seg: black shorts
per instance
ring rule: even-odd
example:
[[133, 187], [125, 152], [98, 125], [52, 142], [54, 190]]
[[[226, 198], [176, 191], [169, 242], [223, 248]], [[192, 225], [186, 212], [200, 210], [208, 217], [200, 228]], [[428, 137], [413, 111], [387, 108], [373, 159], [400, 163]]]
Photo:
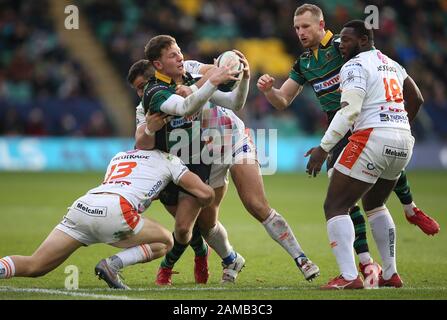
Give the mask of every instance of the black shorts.
[[[192, 194], [180, 187], [176, 185], [172, 182], [171, 182], [160, 192], [159, 197], [160, 200], [164, 205], [171, 206], [177, 205], [178, 201], [178, 197], [179, 191], [181, 191], [187, 194], [192, 195]], [[208, 183], [209, 178], [211, 169], [211, 165], [199, 164], [191, 164], [187, 165], [188, 169], [199, 176], [203, 182]]]

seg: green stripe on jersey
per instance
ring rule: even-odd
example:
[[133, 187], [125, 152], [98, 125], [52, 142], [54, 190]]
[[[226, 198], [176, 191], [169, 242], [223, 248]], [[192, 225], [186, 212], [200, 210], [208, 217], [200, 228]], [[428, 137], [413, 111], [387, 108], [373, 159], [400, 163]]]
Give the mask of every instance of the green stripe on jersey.
[[339, 87], [339, 72], [344, 63], [340, 53], [334, 42], [335, 37], [332, 37], [326, 46], [320, 45], [317, 60], [311, 50], [304, 52], [298, 59], [289, 74], [289, 77], [301, 85], [303, 85], [307, 82], [311, 85], [320, 103], [322, 110], [326, 112], [339, 109], [341, 93], [338, 91]]
[[[177, 149], [180, 145], [184, 146], [183, 150], [188, 151], [189, 159], [190, 163], [192, 163], [192, 159], [197, 157], [197, 154], [193, 154], [192, 144], [197, 143], [201, 146], [199, 150], [200, 152], [202, 143], [200, 139], [201, 135], [199, 121], [199, 130], [193, 130], [193, 121], [199, 120], [200, 113], [195, 113], [197, 114], [190, 117], [174, 116], [172, 118], [163, 128], [156, 132], [155, 139], [155, 148], [160, 150], [171, 153], [171, 150], [175, 145]], [[177, 84], [172, 81], [169, 83], [165, 82], [160, 79], [153, 77], [149, 81], [144, 90], [143, 102], [143, 107], [151, 114], [161, 112], [161, 105], [171, 96], [176, 93], [175, 92]], [[183, 79], [183, 85], [190, 86], [198, 80], [192, 78], [191, 75], [187, 73]], [[188, 139], [181, 140], [178, 129], [181, 129], [188, 134]], [[181, 156], [181, 154], [177, 153], [174, 155]], [[183, 157], [182, 160], [187, 161]]]

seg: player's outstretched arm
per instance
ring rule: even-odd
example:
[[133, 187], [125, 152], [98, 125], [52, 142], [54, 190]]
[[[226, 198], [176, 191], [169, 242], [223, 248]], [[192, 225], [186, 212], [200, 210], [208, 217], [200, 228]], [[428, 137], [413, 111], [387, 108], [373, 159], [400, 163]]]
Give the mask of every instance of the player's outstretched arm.
[[172, 95], [160, 106], [160, 110], [165, 113], [172, 115], [185, 116], [190, 116], [197, 112], [211, 97], [216, 90], [218, 85], [232, 80], [237, 80], [236, 75], [238, 71], [232, 71], [229, 66], [223, 66], [218, 68], [214, 68], [210, 77], [201, 88], [185, 98], [177, 94]]
[[205, 184], [197, 175], [189, 171], [182, 175], [179, 181], [178, 185], [180, 186], [192, 194], [197, 197], [198, 201], [202, 207], [206, 207], [210, 205], [214, 200], [215, 195], [213, 190], [210, 186]]
[[409, 76], [404, 80], [403, 87], [403, 93], [405, 108], [408, 114], [409, 121], [412, 122], [416, 116], [420, 108], [424, 101], [422, 94], [420, 90], [412, 78]]
[[263, 92], [265, 96], [272, 106], [279, 110], [287, 108], [296, 97], [302, 91], [303, 87], [291, 78], [287, 79], [279, 89], [272, 87], [275, 79], [268, 74], [264, 74], [258, 79], [257, 86], [260, 91]]

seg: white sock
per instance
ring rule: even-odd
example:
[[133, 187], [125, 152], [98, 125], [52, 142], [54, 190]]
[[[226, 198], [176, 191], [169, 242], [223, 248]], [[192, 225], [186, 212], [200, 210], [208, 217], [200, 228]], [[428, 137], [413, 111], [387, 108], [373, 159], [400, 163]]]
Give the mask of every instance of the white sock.
[[143, 263], [151, 261], [153, 256], [151, 248], [148, 244], [144, 244], [126, 249], [114, 255], [107, 259], [107, 263], [117, 270], [119, 270], [130, 265], [133, 265], [137, 263]]
[[359, 261], [362, 265], [366, 265], [372, 263], [373, 261], [373, 259], [371, 257], [369, 252], [365, 252], [358, 254], [359, 260]]
[[271, 209], [269, 217], [264, 221], [262, 222], [267, 232], [271, 237], [274, 240], [280, 244], [289, 254], [294, 260], [304, 253], [302, 249], [296, 239], [293, 232], [289, 226], [286, 220], [278, 213], [273, 209]]
[[5, 257], [0, 259], [0, 279], [5, 279], [12, 278], [15, 274], [15, 266], [13, 260], [8, 256]]
[[416, 206], [414, 202], [413, 202], [409, 204], [405, 204], [403, 205], [405, 214], [406, 214], [406, 216], [410, 217], [416, 214], [415, 213], [413, 210], [413, 208], [416, 208]]
[[335, 256], [343, 278], [347, 280], [353, 280], [357, 278], [358, 274], [356, 266], [353, 246], [355, 235], [354, 226], [350, 217], [347, 213], [346, 215], [342, 215], [336, 216], [327, 221], [327, 230], [330, 243], [333, 252]]
[[223, 259], [224, 259], [231, 255], [234, 251], [228, 240], [227, 232], [223, 225], [218, 221], [216, 225], [212, 228], [208, 230], [205, 234], [201, 233], [203, 237], [211, 248], [215, 250], [218, 255]]
[[386, 206], [382, 206], [366, 212], [371, 227], [372, 233], [380, 253], [382, 261], [383, 278], [386, 280], [390, 279], [393, 274], [397, 273], [396, 264], [396, 259], [395, 255], [396, 251], [396, 234], [394, 222]]

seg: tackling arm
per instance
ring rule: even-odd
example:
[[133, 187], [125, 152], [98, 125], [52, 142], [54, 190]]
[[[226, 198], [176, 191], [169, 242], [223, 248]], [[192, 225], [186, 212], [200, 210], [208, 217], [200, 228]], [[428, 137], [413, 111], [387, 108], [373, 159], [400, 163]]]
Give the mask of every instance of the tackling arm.
[[201, 206], [205, 207], [211, 204], [214, 200], [214, 195], [215, 197], [214, 191], [211, 187], [202, 182], [202, 180], [195, 174], [189, 171], [183, 174], [180, 179], [178, 185], [194, 195], [198, 200]]

